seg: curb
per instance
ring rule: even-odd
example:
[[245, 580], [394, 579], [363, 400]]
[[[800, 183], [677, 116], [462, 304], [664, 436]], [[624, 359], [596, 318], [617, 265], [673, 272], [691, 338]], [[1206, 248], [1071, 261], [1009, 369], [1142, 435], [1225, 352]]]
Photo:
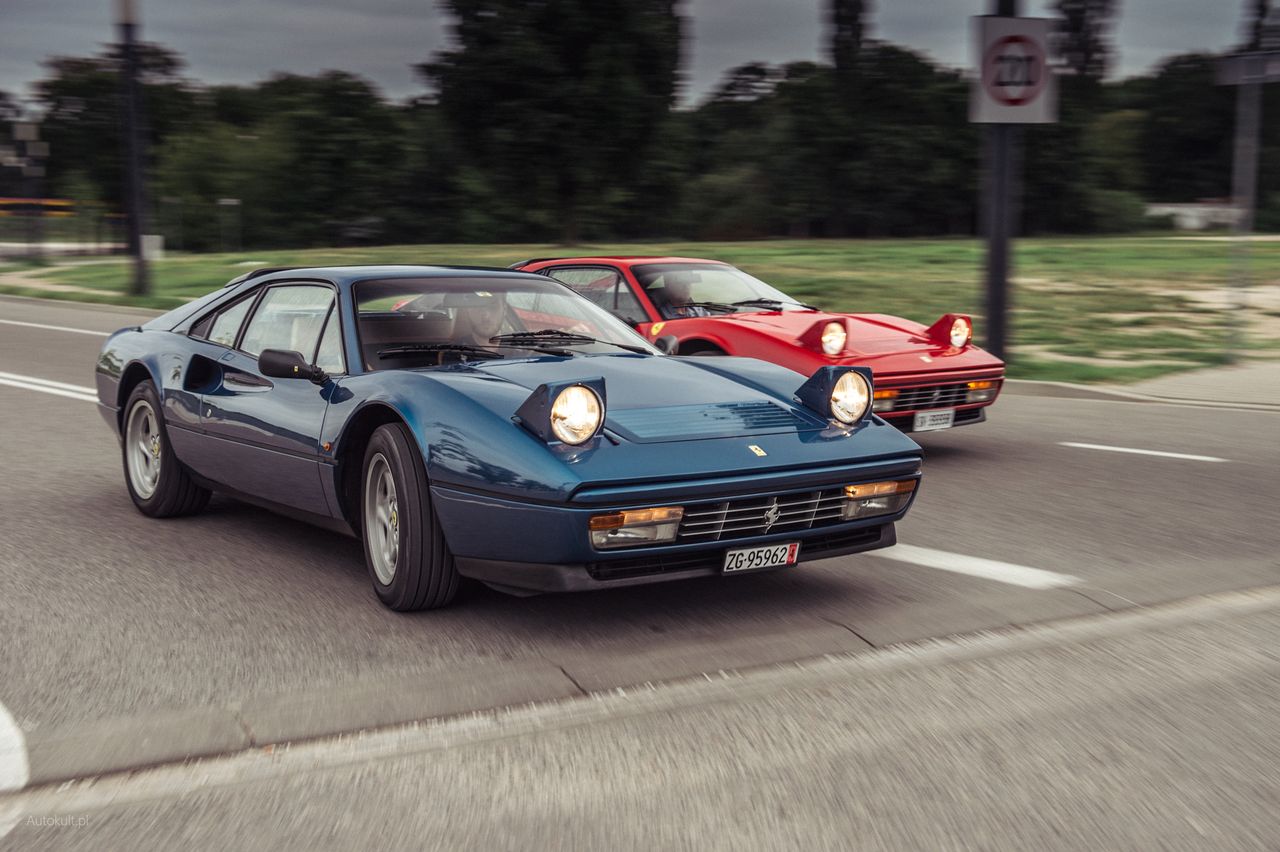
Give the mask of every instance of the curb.
[[560, 664], [539, 658], [364, 680], [320, 688], [246, 698], [221, 705], [148, 711], [146, 717], [124, 717], [76, 722], [24, 731], [30, 773], [22, 789], [57, 783], [317, 739], [544, 702], [604, 694], [648, 683], [668, 682], [723, 671], [752, 669], [829, 655], [868, 652], [876, 649], [848, 628], [824, 619], [787, 633], [701, 639], [677, 648], [642, 649], [619, 657], [586, 650], [569, 653]]
[[475, 667], [406, 685], [405, 679], [355, 682], [334, 688], [268, 696], [219, 707], [196, 707], [149, 714], [146, 718], [124, 717], [75, 723], [25, 732], [29, 772], [25, 788], [272, 746], [297, 741], [529, 703], [580, 696], [584, 693], [558, 665], [540, 663], [532, 665], [504, 665]]
[[[785, 650], [804, 653], [799, 658], [702, 668], [677, 667], [664, 676], [590, 689], [581, 688], [565, 669], [544, 661], [522, 666], [511, 664], [483, 666], [452, 673], [401, 697], [378, 693], [375, 682], [345, 687], [336, 693], [384, 707], [384, 715], [350, 726], [340, 721], [353, 707], [339, 699], [334, 706], [296, 704], [308, 695], [332, 699], [333, 692], [298, 693], [263, 702], [259, 708], [200, 708], [169, 714], [147, 723], [126, 719], [85, 724], [78, 731], [32, 738], [32, 774], [25, 790], [62, 782], [244, 752], [256, 746], [270, 752], [272, 746], [433, 721], [472, 713], [531, 710], [567, 701], [589, 709], [623, 701], [644, 704], [653, 687], [702, 688], [707, 681], [726, 698], [740, 697], [754, 683], [767, 685], [807, 670], [818, 681], [831, 669], [883, 672], [947, 661], [963, 661], [1021, 649], [1047, 647], [1065, 641], [1072, 642], [1184, 622], [1193, 609], [1192, 620], [1212, 620], [1227, 614], [1274, 610], [1280, 603], [1280, 586], [1270, 585], [1201, 595], [1026, 624], [1016, 623], [946, 636], [870, 647], [845, 630], [854, 647], [823, 649], [825, 628], [804, 630], [801, 642]], [[246, 727], [250, 718], [275, 721], [279, 736], [294, 731], [293, 739], [265, 743]], [[193, 727], [204, 740], [184, 747], [179, 737], [190, 739]], [[426, 697], [427, 705], [416, 704], [412, 696]], [[292, 711], [301, 711], [302, 717], [289, 719]], [[140, 737], [137, 744], [120, 741]]]
[[1016, 396], [1115, 401], [1242, 410], [1271, 411], [1280, 411], [1280, 403], [1266, 403], [1157, 396], [1102, 386], [1095, 386], [1053, 381], [1006, 379], [1003, 392]]

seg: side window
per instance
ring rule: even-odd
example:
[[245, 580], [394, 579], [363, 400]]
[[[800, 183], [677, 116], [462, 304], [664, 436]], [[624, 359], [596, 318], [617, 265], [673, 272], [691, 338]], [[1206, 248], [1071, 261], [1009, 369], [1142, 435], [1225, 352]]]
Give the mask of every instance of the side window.
[[340, 375], [346, 373], [345, 362], [342, 351], [342, 338], [338, 313], [335, 306], [329, 313], [316, 355], [314, 363], [326, 372], [332, 375]]
[[603, 268], [558, 268], [546, 270], [547, 274], [571, 287], [581, 295], [623, 320], [634, 323], [648, 322], [649, 320], [640, 304], [617, 270]]
[[316, 351], [323, 325], [335, 296], [331, 287], [318, 285], [289, 285], [269, 288], [263, 296], [247, 326], [239, 348], [249, 355], [256, 356], [267, 348], [296, 351], [307, 357]]
[[[255, 296], [251, 295], [218, 312], [208, 329], [206, 340], [229, 347], [234, 345], [239, 330], [254, 300]], [[202, 321], [200, 325], [204, 325], [206, 321]]]

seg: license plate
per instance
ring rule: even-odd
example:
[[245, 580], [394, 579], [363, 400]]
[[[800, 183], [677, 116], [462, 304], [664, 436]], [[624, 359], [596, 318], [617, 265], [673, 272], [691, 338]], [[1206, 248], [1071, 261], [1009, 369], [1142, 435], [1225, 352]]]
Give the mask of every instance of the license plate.
[[930, 431], [951, 428], [954, 424], [955, 411], [951, 409], [931, 411], [919, 411], [914, 416], [913, 431]]
[[741, 572], [793, 564], [798, 561], [799, 542], [791, 542], [770, 545], [733, 549], [726, 551], [723, 569], [725, 573]]

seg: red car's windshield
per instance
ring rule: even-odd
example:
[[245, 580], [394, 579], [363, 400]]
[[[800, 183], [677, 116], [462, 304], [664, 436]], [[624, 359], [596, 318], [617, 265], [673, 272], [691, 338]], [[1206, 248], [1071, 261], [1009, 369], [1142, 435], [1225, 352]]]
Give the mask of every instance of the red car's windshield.
[[806, 310], [811, 308], [743, 271], [726, 264], [690, 263], [664, 263], [634, 266], [633, 271], [640, 285], [666, 319], [672, 319], [689, 316], [714, 315], [733, 312], [770, 310]]

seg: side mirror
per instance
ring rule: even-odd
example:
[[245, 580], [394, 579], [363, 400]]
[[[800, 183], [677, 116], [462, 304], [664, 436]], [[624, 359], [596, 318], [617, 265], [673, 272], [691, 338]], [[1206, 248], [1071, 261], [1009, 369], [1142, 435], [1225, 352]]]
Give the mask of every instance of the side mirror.
[[328, 379], [328, 375], [318, 367], [309, 364], [299, 352], [289, 350], [265, 349], [259, 355], [258, 362], [259, 370], [264, 376], [287, 379], [300, 378], [308, 379], [316, 384], [322, 384]]
[[654, 340], [653, 345], [666, 355], [678, 355], [679, 341], [677, 337], [673, 335], [664, 335]]

